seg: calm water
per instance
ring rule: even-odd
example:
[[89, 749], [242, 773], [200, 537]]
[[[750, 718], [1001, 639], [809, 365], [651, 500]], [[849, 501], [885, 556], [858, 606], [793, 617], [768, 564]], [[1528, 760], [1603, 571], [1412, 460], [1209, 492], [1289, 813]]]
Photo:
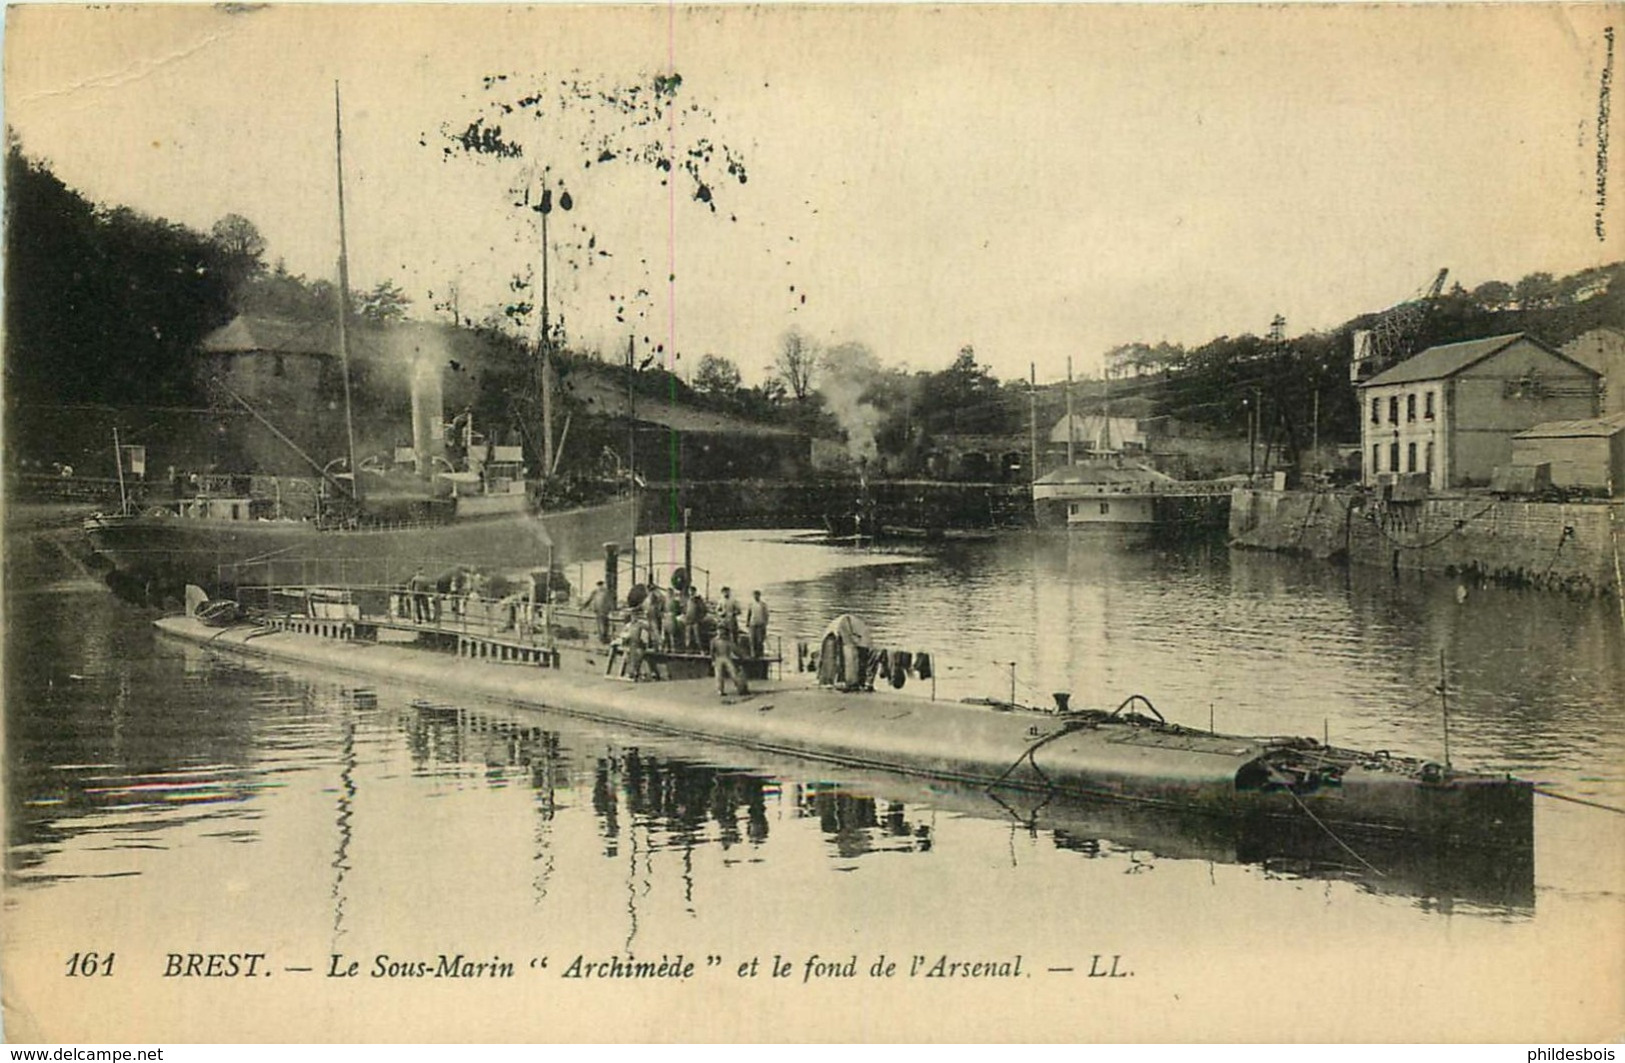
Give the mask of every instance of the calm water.
[[[155, 637], [152, 616], [95, 590], [13, 588], [8, 619], [8, 988], [51, 1029], [82, 1039], [434, 1039], [973, 1038], [1574, 1040], [1618, 1037], [1625, 1022], [1625, 816], [1537, 798], [1534, 859], [1363, 847], [1351, 858], [1317, 832], [1253, 838], [1183, 819], [1027, 799], [1017, 807], [909, 778], [869, 777], [532, 713], [430, 691], [256, 665]], [[1038, 704], [1060, 689], [1101, 708], [1141, 692], [1173, 721], [1243, 733], [1327, 733], [1338, 743], [1441, 758], [1440, 653], [1449, 690], [1451, 758], [1460, 765], [1516, 772], [1563, 793], [1625, 806], [1625, 636], [1614, 604], [1461, 586], [1203, 547], [1129, 550], [1048, 537], [909, 553], [853, 552], [760, 532], [697, 536], [712, 587], [761, 588], [787, 641], [849, 608], [867, 617], [884, 644], [935, 652], [938, 697], [1010, 694]], [[169, 953], [265, 953], [269, 979], [165, 979]], [[514, 966], [512, 979], [369, 978], [376, 966], [445, 955]], [[595, 981], [562, 977], [578, 956], [593, 963], [628, 957], [695, 963], [688, 979]], [[1010, 964], [1020, 955], [1019, 978], [920, 978], [940, 958]], [[67, 978], [68, 957], [90, 950], [117, 953], [114, 977]], [[840, 966], [855, 957], [855, 978], [805, 970], [812, 954]], [[357, 979], [327, 978], [334, 954], [362, 963]], [[880, 954], [899, 964], [891, 978], [868, 974]], [[794, 964], [789, 977], [772, 978], [773, 956]]]

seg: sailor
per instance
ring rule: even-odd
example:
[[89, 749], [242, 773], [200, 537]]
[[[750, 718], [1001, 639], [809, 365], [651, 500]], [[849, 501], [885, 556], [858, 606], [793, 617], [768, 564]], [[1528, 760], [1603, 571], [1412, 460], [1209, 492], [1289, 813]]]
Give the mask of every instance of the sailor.
[[700, 651], [704, 645], [702, 629], [706, 613], [706, 606], [702, 596], [691, 591], [686, 600], [683, 621], [686, 648], [696, 652]]
[[731, 588], [724, 586], [721, 591], [721, 598], [717, 606], [719, 628], [732, 640], [737, 640], [740, 632], [739, 626], [740, 608], [739, 603], [731, 595]]
[[727, 696], [727, 682], [731, 680], [738, 695], [743, 695], [749, 692], [747, 682], [739, 658], [738, 645], [723, 631], [719, 630], [711, 642], [710, 647], [713, 664], [713, 671], [717, 679], [719, 696]]
[[595, 616], [599, 642], [606, 644], [610, 641], [609, 627], [610, 615], [613, 604], [604, 580], [599, 580], [588, 598], [582, 603], [583, 607], [592, 610]]
[[430, 582], [423, 568], [419, 566], [407, 585], [411, 602], [411, 618], [418, 623], [428, 622], [430, 612], [429, 597]]
[[664, 649], [670, 645], [666, 630], [666, 605], [665, 598], [656, 582], [652, 578], [648, 583], [648, 592], [644, 602], [645, 616], [649, 625], [651, 648]]
[[646, 653], [649, 647], [649, 628], [646, 620], [633, 614], [620, 635], [620, 641], [626, 655], [623, 673], [634, 682], [640, 680]]
[[665, 648], [677, 652], [684, 644], [683, 618], [686, 605], [682, 597], [675, 589], [668, 596], [668, 609], [663, 637]]
[[769, 609], [762, 599], [760, 590], [755, 590], [746, 612], [746, 619], [750, 645], [751, 655], [757, 659], [764, 655], [766, 633], [769, 617]]

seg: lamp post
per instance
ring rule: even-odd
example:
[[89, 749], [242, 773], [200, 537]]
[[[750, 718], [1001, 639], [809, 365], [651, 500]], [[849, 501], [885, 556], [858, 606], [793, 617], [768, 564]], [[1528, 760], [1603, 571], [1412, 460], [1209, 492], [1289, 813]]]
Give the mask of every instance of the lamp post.
[[[548, 183], [548, 168], [543, 167], [540, 194], [534, 208], [541, 217], [540, 319], [537, 345], [540, 367], [543, 414], [543, 478], [552, 476], [554, 462], [554, 451], [550, 362], [549, 268], [550, 248], [548, 233], [548, 220], [553, 208], [553, 192]], [[574, 207], [569, 191], [562, 189], [562, 182], [558, 207], [567, 212]]]

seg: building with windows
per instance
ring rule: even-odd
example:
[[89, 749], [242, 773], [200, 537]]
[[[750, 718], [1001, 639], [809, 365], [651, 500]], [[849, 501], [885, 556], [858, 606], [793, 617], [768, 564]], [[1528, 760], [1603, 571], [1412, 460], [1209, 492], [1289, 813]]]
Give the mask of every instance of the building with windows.
[[1409, 476], [1435, 490], [1488, 484], [1496, 467], [1511, 464], [1513, 435], [1548, 421], [1591, 418], [1598, 413], [1599, 373], [1571, 357], [1526, 334], [1518, 333], [1432, 347], [1374, 376], [1359, 387], [1362, 415], [1362, 481], [1368, 485], [1395, 483]]
[[1049, 432], [1047, 452], [1064, 456], [1069, 440], [1076, 455], [1094, 455], [1108, 453], [1143, 451], [1148, 450], [1148, 439], [1139, 421], [1134, 417], [1112, 416], [1096, 413], [1084, 414], [1079, 413], [1059, 419]]

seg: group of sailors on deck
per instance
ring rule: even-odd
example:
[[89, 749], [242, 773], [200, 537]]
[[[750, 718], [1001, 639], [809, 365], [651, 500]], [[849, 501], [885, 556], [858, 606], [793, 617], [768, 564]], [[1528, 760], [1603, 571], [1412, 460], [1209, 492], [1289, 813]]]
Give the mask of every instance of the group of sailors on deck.
[[[765, 659], [770, 610], [759, 589], [743, 602], [725, 585], [714, 603], [681, 582], [664, 589], [654, 580], [633, 585], [622, 606], [602, 579], [578, 605], [593, 617], [598, 642], [611, 648], [607, 673], [635, 681], [659, 676], [650, 654], [708, 656], [720, 695], [749, 693], [745, 662]], [[486, 621], [507, 630], [524, 631], [543, 621], [545, 605], [568, 605], [572, 589], [562, 573], [542, 568], [516, 580], [461, 567], [430, 577], [420, 567], [394, 603], [395, 615], [424, 624], [441, 624], [445, 617]], [[832, 620], [816, 648], [799, 646], [800, 668], [817, 672], [819, 684], [845, 691], [872, 690], [878, 678], [900, 688], [906, 675], [931, 678], [930, 656], [876, 648], [866, 623], [850, 613]], [[611, 630], [620, 607], [625, 618], [618, 632]]]
[[743, 664], [744, 660], [764, 658], [770, 610], [757, 589], [748, 603], [741, 603], [727, 586], [722, 588], [719, 600], [710, 604], [701, 594], [683, 586], [664, 591], [656, 582], [635, 585], [627, 596], [628, 617], [618, 634], [611, 639], [611, 621], [615, 603], [605, 581], [600, 581], [580, 605], [594, 614], [599, 642], [611, 645], [610, 671], [620, 662], [621, 677], [635, 681], [656, 675], [648, 654], [709, 654], [720, 695], [731, 685], [736, 695], [750, 692]]

